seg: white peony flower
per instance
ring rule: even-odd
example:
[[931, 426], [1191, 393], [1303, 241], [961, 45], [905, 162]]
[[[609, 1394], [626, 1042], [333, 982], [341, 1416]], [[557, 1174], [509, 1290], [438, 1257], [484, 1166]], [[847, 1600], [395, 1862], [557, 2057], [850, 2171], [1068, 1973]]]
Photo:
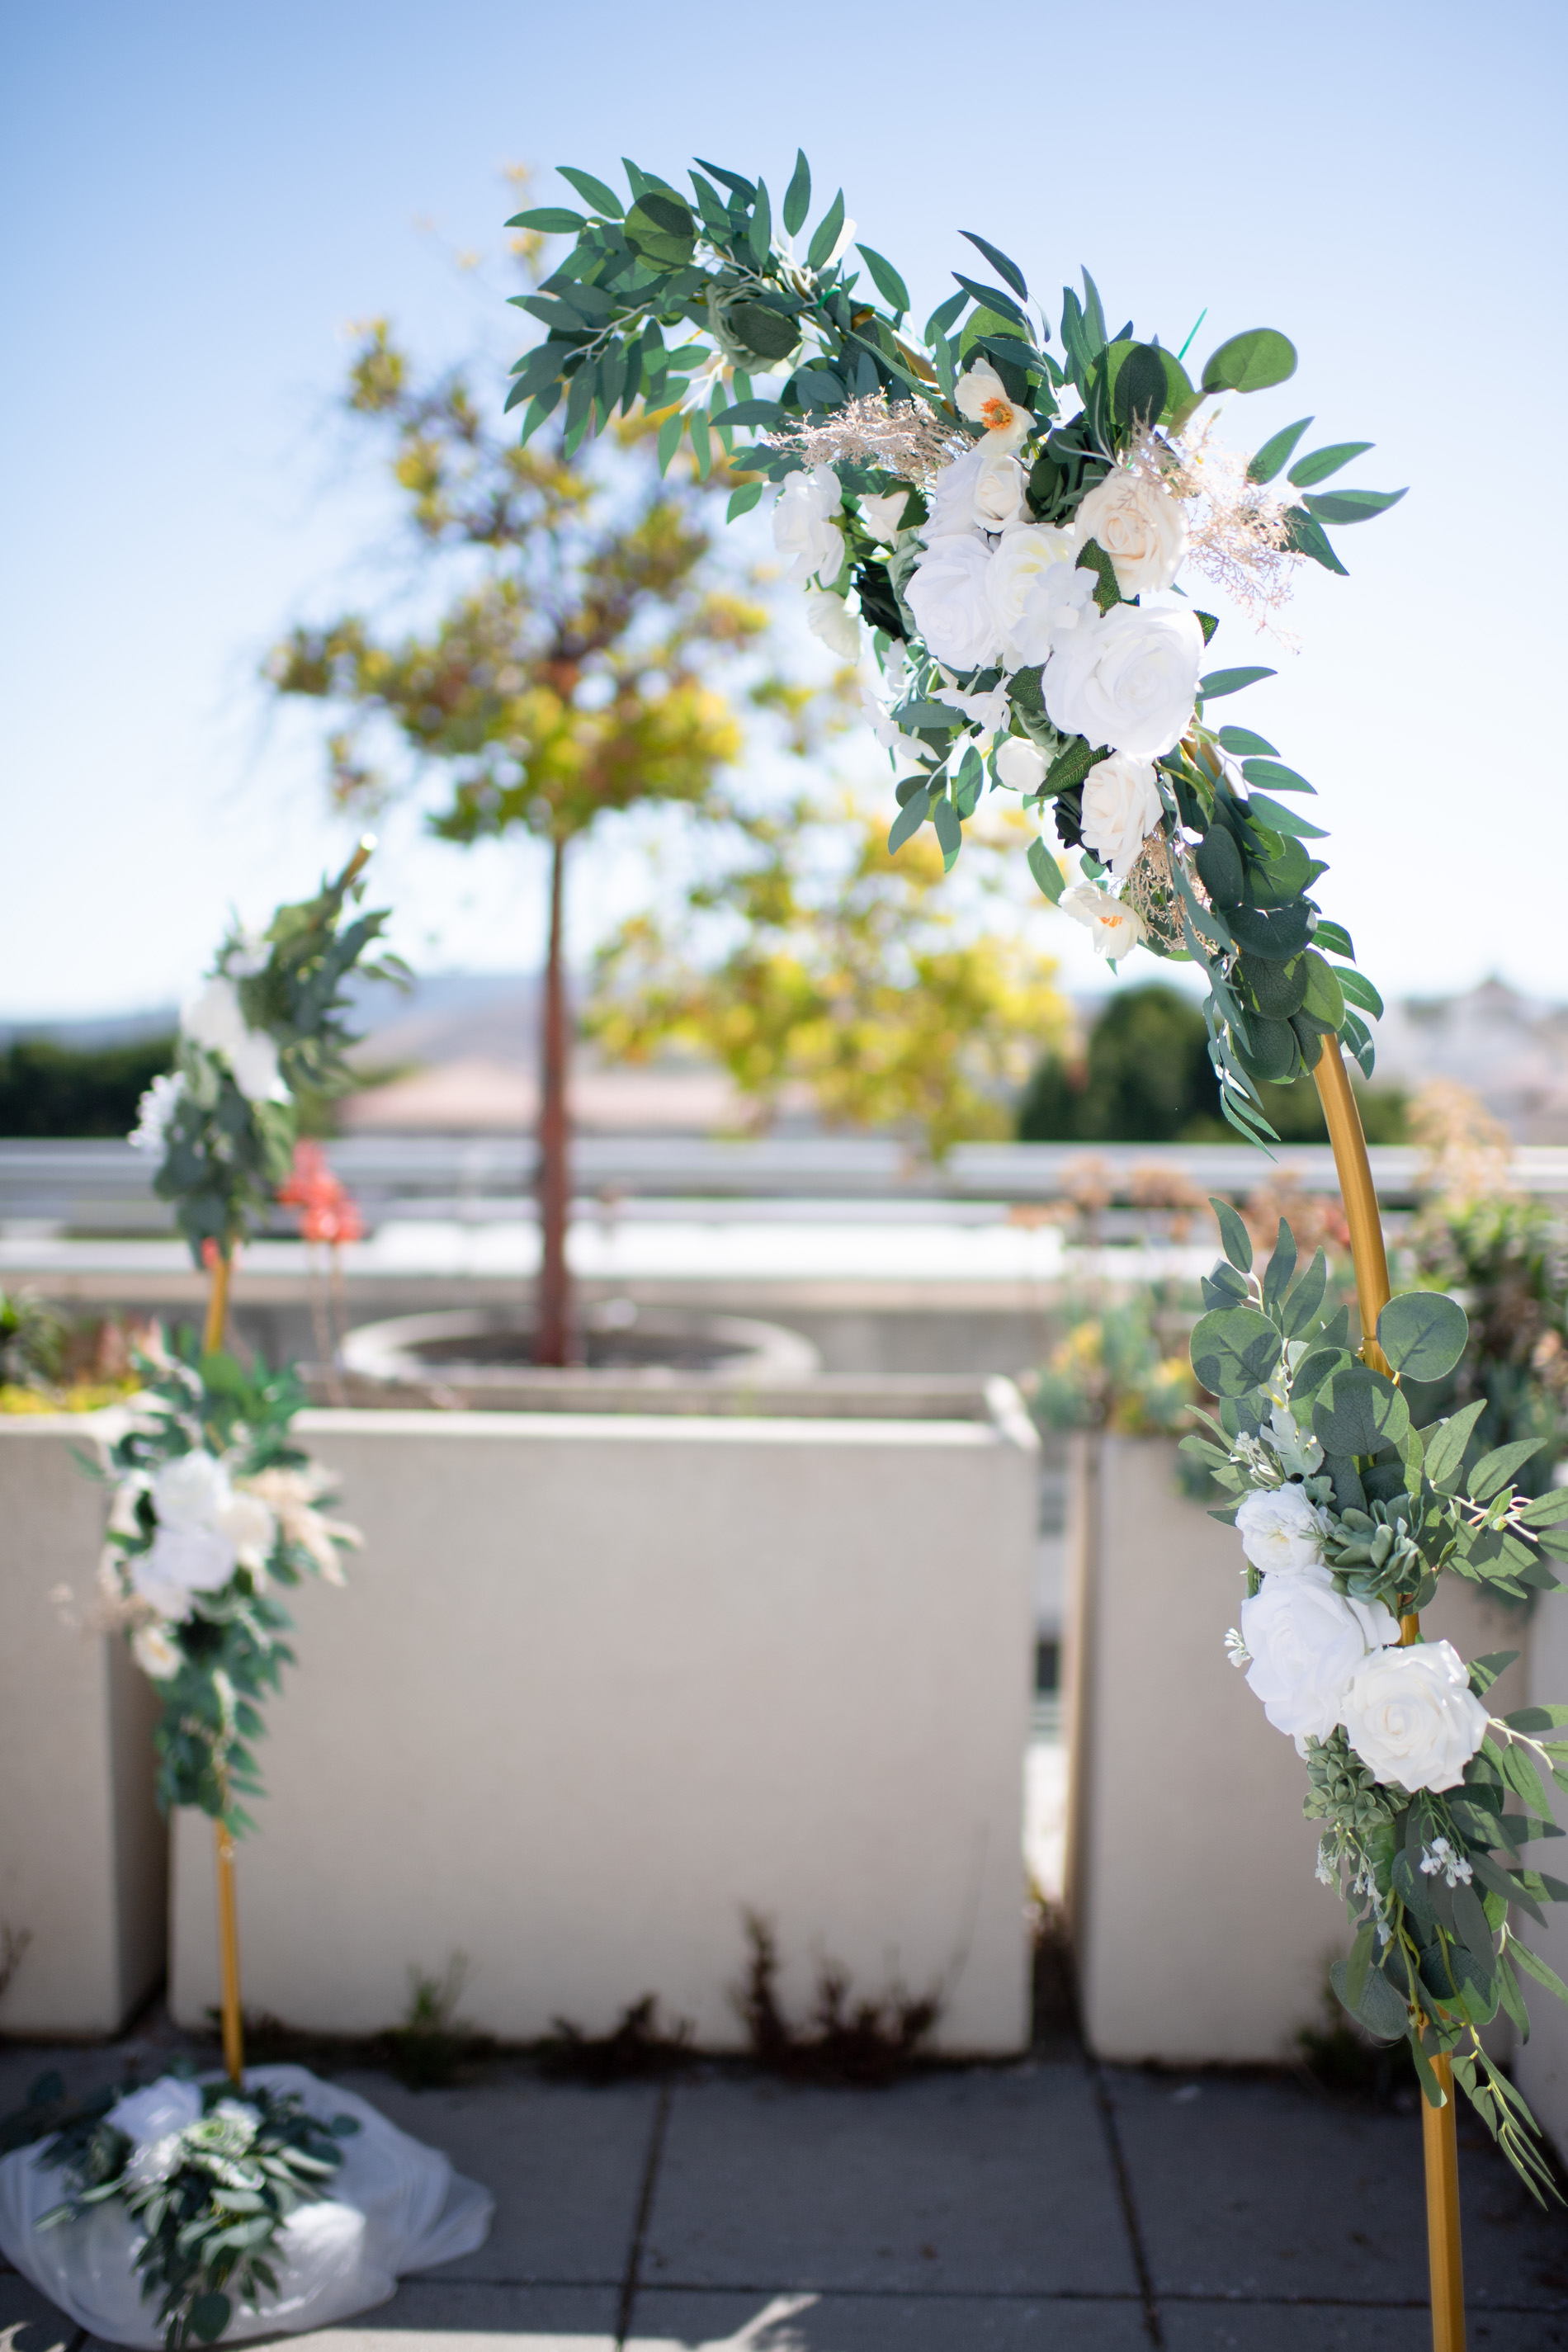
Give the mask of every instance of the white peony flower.
[[[1048, 643], [1039, 653], [1024, 653], [1015, 640], [1033, 588], [1052, 565], [1071, 563], [1073, 542], [1069, 532], [1040, 524], [1021, 524], [1007, 531], [994, 552], [987, 575], [987, 593], [1000, 635], [1020, 659], [1043, 660], [1049, 650]], [[1091, 573], [1082, 575], [1090, 593], [1094, 583]]]
[[1352, 1748], [1380, 1781], [1407, 1790], [1444, 1790], [1461, 1784], [1464, 1766], [1478, 1750], [1489, 1727], [1486, 1708], [1469, 1689], [1466, 1664], [1447, 1641], [1387, 1647], [1364, 1661], [1349, 1686], [1342, 1717]]
[[1345, 1716], [1346, 1693], [1370, 1651], [1398, 1636], [1398, 1623], [1384, 1606], [1351, 1601], [1336, 1592], [1328, 1570], [1319, 1566], [1268, 1576], [1261, 1591], [1242, 1604], [1240, 1632], [1253, 1660], [1246, 1677], [1274, 1727], [1294, 1738], [1302, 1753], [1309, 1738], [1326, 1738]]
[[109, 2110], [105, 2120], [140, 2147], [179, 2134], [200, 2119], [204, 2108], [201, 2090], [194, 2081], [166, 2074], [118, 2100]]
[[[1069, 557], [1041, 568], [1030, 583], [1020, 614], [1012, 626], [1010, 644], [1018, 660], [1029, 664], [1044, 664], [1054, 652], [1098, 625], [1100, 614], [1093, 600], [1098, 580], [1093, 571], [1077, 567]], [[999, 557], [1021, 533], [1010, 534], [997, 551]]]
[[1186, 551], [1187, 531], [1185, 513], [1179, 500], [1159, 483], [1117, 468], [1086, 495], [1076, 512], [1075, 533], [1079, 547], [1092, 538], [1111, 562], [1118, 587], [1125, 598], [1161, 590], [1172, 585]]
[[845, 600], [830, 590], [808, 589], [806, 593], [806, 614], [808, 628], [836, 655], [846, 661], [858, 661], [862, 648], [858, 618], [847, 609]]
[[1146, 936], [1143, 923], [1134, 908], [1089, 884], [1079, 884], [1065, 891], [1059, 902], [1063, 910], [1089, 928], [1096, 953], [1115, 961], [1142, 943]]
[[1275, 1574], [1299, 1572], [1321, 1567], [1327, 1517], [1310, 1501], [1300, 1486], [1289, 1482], [1277, 1490], [1249, 1490], [1238, 1507], [1235, 1523], [1247, 1560], [1261, 1572]]
[[1013, 402], [990, 360], [981, 356], [974, 360], [956, 385], [955, 404], [965, 419], [985, 425], [988, 440], [1010, 450], [1019, 446], [1037, 421], [1029, 411]]
[[166, 1150], [167, 1133], [184, 1092], [184, 1078], [177, 1072], [156, 1075], [139, 1100], [137, 1125], [127, 1139], [134, 1148], [162, 1154]]
[[860, 511], [870, 531], [879, 543], [890, 547], [894, 542], [910, 494], [907, 487], [884, 494], [862, 493], [858, 500]]
[[126, 2166], [123, 2177], [128, 2186], [137, 2189], [150, 2188], [168, 2179], [179, 2168], [184, 2153], [184, 2144], [180, 2134], [175, 2132], [137, 2147]]
[[972, 535], [942, 536], [931, 541], [909, 580], [904, 597], [932, 655], [956, 670], [967, 671], [994, 663], [1000, 656], [1000, 644], [985, 593], [985, 572], [992, 557], [983, 540]]
[[1002, 784], [1026, 795], [1038, 790], [1047, 772], [1048, 763], [1045, 754], [1028, 739], [1009, 735], [996, 749], [996, 771]]
[[1062, 640], [1044, 670], [1043, 689], [1047, 710], [1053, 723], [1065, 734], [1080, 734], [1093, 746], [1155, 758], [1173, 749], [1191, 722], [1205, 643], [1199, 621], [1189, 612], [1118, 604], [1091, 625], [1080, 625]]
[[170, 1638], [167, 1629], [162, 1623], [140, 1627], [132, 1637], [132, 1647], [135, 1663], [149, 1678], [157, 1681], [169, 1680], [177, 1674], [184, 1661], [182, 1652]]
[[1156, 829], [1162, 816], [1162, 805], [1153, 764], [1120, 751], [1092, 766], [1084, 782], [1081, 804], [1082, 840], [1097, 859], [1120, 877], [1126, 877], [1145, 839]]
[[842, 510], [842, 491], [837, 478], [830, 466], [819, 465], [809, 471], [795, 472], [785, 478], [773, 514], [773, 530], [775, 550], [793, 560], [785, 577], [803, 584], [814, 575], [837, 580], [846, 558], [843, 531], [829, 519]]
[[289, 1099], [280, 1076], [277, 1045], [266, 1032], [250, 1029], [245, 1021], [234, 982], [222, 975], [213, 978], [182, 1008], [181, 1031], [199, 1046], [226, 1061], [239, 1091], [251, 1102]]

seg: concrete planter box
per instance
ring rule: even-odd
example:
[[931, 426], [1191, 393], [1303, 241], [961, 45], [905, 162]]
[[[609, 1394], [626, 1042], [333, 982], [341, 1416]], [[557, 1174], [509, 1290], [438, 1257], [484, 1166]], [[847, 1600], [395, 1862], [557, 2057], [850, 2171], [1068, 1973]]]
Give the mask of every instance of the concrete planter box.
[[[999, 1383], [988, 1418], [902, 1421], [329, 1411], [301, 1416], [301, 1436], [342, 1477], [342, 1508], [367, 1537], [346, 1592], [310, 1586], [292, 1598], [300, 1666], [270, 1710], [260, 1834], [239, 1848], [238, 1887], [247, 2005], [302, 2028], [361, 2033], [395, 2022], [406, 2009], [410, 1967], [438, 1974], [455, 1951], [468, 1958], [463, 2017], [508, 2040], [540, 2036], [559, 2015], [602, 2033], [647, 1991], [714, 2048], [742, 2041], [730, 1994], [743, 1968], [742, 1909], [769, 1917], [784, 1953], [784, 1996], [804, 2008], [823, 1958], [847, 1967], [858, 1990], [943, 1988], [942, 2048], [1005, 2053], [1027, 2039], [1028, 1970], [1021, 1855], [1022, 1770], [1028, 1727], [1037, 1455], [1014, 1391]], [[210, 1825], [187, 1816], [176, 1822], [171, 1979], [174, 2015], [194, 2025], [217, 1999]]]
[[84, 1475], [72, 1449], [92, 1452], [96, 1424], [90, 1418], [0, 1416], [0, 1928], [27, 1940], [0, 2001], [0, 2033], [82, 2037], [114, 2032], [156, 1985], [164, 1966], [167, 1839], [153, 1800], [153, 1695], [118, 1639], [71, 1629], [55, 1595], [69, 1586], [79, 1612], [92, 1602], [105, 1515], [105, 1495]]
[[[1328, 1963], [1348, 1946], [1343, 1906], [1313, 1875], [1320, 1825], [1303, 1819], [1304, 1771], [1291, 1741], [1274, 1730], [1222, 1645], [1244, 1595], [1239, 1538], [1178, 1491], [1173, 1442], [1107, 1438], [1076, 1440], [1068, 1527], [1073, 1595], [1068, 1674], [1074, 1801], [1068, 1840], [1067, 1899], [1077, 1950], [1086, 2033], [1100, 2054], [1116, 2060], [1266, 2062], [1290, 2055], [1297, 2031], [1321, 2020]], [[1528, 1646], [1528, 1625], [1448, 1578], [1426, 1630], [1452, 1639], [1464, 1655]], [[1525, 1658], [1498, 1685], [1498, 1712], [1525, 1703]], [[1568, 2123], [1568, 2035], [1563, 2036], [1564, 2121]]]

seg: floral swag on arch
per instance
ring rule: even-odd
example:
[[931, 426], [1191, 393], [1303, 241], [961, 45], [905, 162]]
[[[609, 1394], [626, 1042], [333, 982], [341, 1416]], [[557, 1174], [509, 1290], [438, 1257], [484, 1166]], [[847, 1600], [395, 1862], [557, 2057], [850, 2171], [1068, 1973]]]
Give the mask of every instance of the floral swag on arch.
[[[1298, 454], [1310, 416], [1240, 455], [1215, 437], [1215, 404], [1287, 382], [1297, 352], [1271, 328], [1232, 333], [1190, 374], [1188, 351], [1109, 326], [1093, 278], [1064, 291], [1057, 341], [1019, 267], [982, 236], [963, 233], [994, 275], [963, 276], [918, 332], [899, 269], [857, 237], [840, 191], [807, 236], [812, 176], [803, 153], [776, 213], [765, 184], [700, 159], [688, 193], [627, 162], [628, 199], [584, 169], [561, 168], [587, 209], [533, 208], [510, 225], [573, 242], [548, 278], [517, 303], [546, 333], [511, 371], [524, 442], [559, 409], [566, 455], [620, 413], [657, 416], [661, 466], [687, 441], [705, 478], [717, 444], [742, 480], [728, 502], [734, 518], [777, 485], [773, 532], [816, 635], [847, 662], [871, 649], [881, 675], [867, 713], [898, 774], [891, 850], [931, 823], [950, 869], [984, 793], [1015, 792], [1081, 860], [1072, 886], [1043, 835], [1027, 851], [1034, 877], [1113, 962], [1137, 950], [1201, 966], [1211, 1055], [1226, 1118], [1250, 1140], [1273, 1140], [1257, 1087], [1316, 1068], [1327, 1038], [1372, 1073], [1378, 992], [1356, 968], [1351, 937], [1318, 906], [1322, 829], [1300, 812], [1315, 790], [1260, 733], [1210, 713], [1270, 668], [1205, 667], [1217, 619], [1187, 596], [1181, 576], [1209, 583], [1266, 626], [1303, 561], [1345, 572], [1328, 534], [1391, 508], [1405, 492], [1323, 486], [1372, 445], [1342, 440]], [[1474, 1455], [1475, 1409], [1417, 1429], [1400, 1382], [1441, 1378], [1465, 1346], [1463, 1310], [1435, 1293], [1392, 1299], [1358, 1355], [1321, 1253], [1302, 1274], [1287, 1228], [1259, 1276], [1236, 1212], [1216, 1202], [1226, 1254], [1209, 1279], [1193, 1360], [1220, 1412], [1189, 1445], [1227, 1492], [1247, 1557], [1247, 1594], [1226, 1647], [1309, 1767], [1308, 1814], [1325, 1822], [1319, 1874], [1342, 1885], [1355, 1940], [1333, 1975], [1340, 2000], [1374, 2036], [1408, 2039], [1429, 2101], [1443, 2103], [1432, 2061], [1442, 2054], [1533, 2193], [1552, 2185], [1521, 2098], [1480, 2047], [1478, 2030], [1503, 2008], [1527, 2033], [1520, 1970], [1567, 2000], [1568, 1990], [1510, 1921], [1568, 1892], [1520, 1859], [1524, 1844], [1554, 1835], [1546, 1780], [1568, 1789], [1568, 1706], [1489, 1716], [1484, 1696], [1508, 1656], [1463, 1663], [1447, 1642], [1401, 1643], [1401, 1618], [1426, 1607], [1444, 1572], [1519, 1597], [1559, 1583], [1550, 1560], [1568, 1557], [1568, 1494], [1521, 1499], [1511, 1483], [1531, 1446]]]

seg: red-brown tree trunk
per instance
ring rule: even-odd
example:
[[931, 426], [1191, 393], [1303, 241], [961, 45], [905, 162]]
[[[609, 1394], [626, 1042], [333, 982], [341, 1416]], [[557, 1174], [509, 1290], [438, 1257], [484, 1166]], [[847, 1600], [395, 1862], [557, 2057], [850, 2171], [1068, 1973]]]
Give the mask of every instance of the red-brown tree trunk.
[[541, 1237], [541, 1258], [537, 1289], [535, 1360], [540, 1366], [565, 1366], [570, 1358], [570, 1293], [566, 1250], [569, 1202], [567, 1106], [566, 1101], [568, 1042], [563, 963], [563, 915], [564, 841], [557, 837], [552, 844], [549, 933], [542, 1009], [542, 1079], [538, 1143], [537, 1185]]

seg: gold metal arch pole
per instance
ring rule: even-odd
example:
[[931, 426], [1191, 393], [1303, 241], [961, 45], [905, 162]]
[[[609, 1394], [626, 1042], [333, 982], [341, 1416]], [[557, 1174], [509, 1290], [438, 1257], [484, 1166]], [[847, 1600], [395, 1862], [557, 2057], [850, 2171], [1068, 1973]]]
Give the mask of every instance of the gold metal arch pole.
[[[233, 1837], [220, 1819], [214, 1823], [219, 1947], [223, 2049], [226, 2069], [237, 2087], [242, 2084], [244, 2055]], [[204, 1353], [212, 1354], [222, 1347], [226, 1330], [232, 1259], [220, 1254], [213, 1261], [204, 1338]]]
[[[1390, 1294], [1384, 1243], [1360, 1117], [1338, 1042], [1325, 1037], [1314, 1076], [1326, 1119], [1349, 1228], [1363, 1339], [1363, 1358], [1384, 1372], [1388, 1365], [1373, 1337], [1379, 1315]], [[1466, 2337], [1454, 2090], [1449, 2057], [1444, 2053], [1431, 2062], [1446, 2103], [1436, 2110], [1422, 2099], [1433, 2352], [1465, 2352]], [[1406, 1645], [1419, 1639], [1419, 1617], [1413, 1613], [1402, 1619], [1402, 1640]]]

